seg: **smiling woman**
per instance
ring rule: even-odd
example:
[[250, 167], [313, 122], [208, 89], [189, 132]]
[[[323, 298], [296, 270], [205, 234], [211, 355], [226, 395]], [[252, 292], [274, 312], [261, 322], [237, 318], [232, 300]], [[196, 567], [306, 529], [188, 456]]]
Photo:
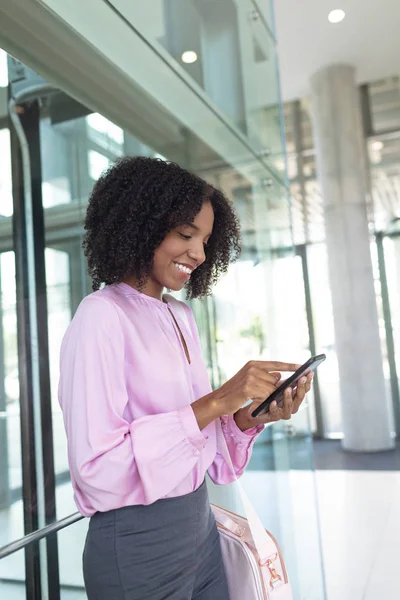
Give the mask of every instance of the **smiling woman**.
[[91, 194], [85, 223], [86, 233], [84, 244], [95, 292], [82, 300], [62, 343], [59, 397], [67, 433], [69, 462], [76, 503], [82, 514], [91, 518], [84, 554], [84, 574], [88, 600], [115, 600], [129, 593], [130, 600], [228, 600], [229, 594], [219, 539], [204, 480], [207, 472], [215, 484], [226, 484], [242, 474], [249, 461], [254, 442], [266, 423], [289, 418], [297, 411], [311, 385], [310, 378], [300, 382], [295, 392], [288, 388], [282, 408], [272, 401], [268, 413], [253, 419], [250, 413], [277, 388], [282, 372], [297, 370], [295, 364], [256, 360], [245, 365], [221, 387], [213, 392], [205, 367], [195, 320], [188, 306], [163, 293], [165, 288], [178, 291], [185, 287], [190, 298], [206, 296], [219, 276], [239, 254], [239, 224], [232, 206], [221, 191], [177, 165], [157, 159], [128, 157], [117, 161], [100, 178]]
[[[212, 286], [221, 274], [227, 271], [229, 265], [240, 254], [240, 230], [237, 218], [230, 203], [221, 191], [175, 164], [152, 158], [128, 157], [117, 161], [100, 177], [91, 195], [85, 225], [87, 233], [84, 243], [94, 290], [98, 289], [102, 283], [111, 284], [124, 281], [150, 295], [160, 298], [164, 287], [177, 291], [186, 284], [188, 298], [202, 297], [209, 294]], [[182, 265], [187, 269], [181, 272], [175, 263]]]
[[[214, 211], [210, 200], [205, 200], [199, 212], [195, 217], [193, 223], [176, 227], [168, 233], [163, 241], [154, 253], [152, 272], [142, 289], [147, 295], [161, 299], [163, 290], [165, 288], [178, 292], [190, 279], [193, 274], [206, 260], [206, 244], [211, 239], [214, 221]], [[129, 284], [135, 286], [136, 281], [135, 276], [124, 279]]]

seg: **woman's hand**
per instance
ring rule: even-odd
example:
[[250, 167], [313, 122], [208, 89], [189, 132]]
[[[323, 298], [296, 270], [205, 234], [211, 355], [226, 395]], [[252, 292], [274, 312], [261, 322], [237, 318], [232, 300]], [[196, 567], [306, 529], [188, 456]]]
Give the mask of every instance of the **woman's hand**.
[[293, 372], [297, 370], [300, 365], [273, 361], [250, 361], [235, 375], [218, 389], [210, 395], [218, 407], [218, 411], [221, 416], [235, 413], [251, 398], [261, 398], [264, 400], [272, 394], [276, 389], [281, 377], [281, 372]]
[[236, 423], [241, 430], [244, 431], [260, 424], [265, 424], [281, 420], [289, 420], [293, 414], [297, 413], [306, 395], [310, 390], [313, 377], [313, 373], [300, 379], [295, 390], [291, 388], [287, 388], [284, 393], [283, 407], [279, 407], [275, 401], [272, 402], [267, 413], [255, 418], [250, 415], [267, 397], [267, 396], [262, 399], [253, 399], [252, 403], [236, 411], [234, 417]]

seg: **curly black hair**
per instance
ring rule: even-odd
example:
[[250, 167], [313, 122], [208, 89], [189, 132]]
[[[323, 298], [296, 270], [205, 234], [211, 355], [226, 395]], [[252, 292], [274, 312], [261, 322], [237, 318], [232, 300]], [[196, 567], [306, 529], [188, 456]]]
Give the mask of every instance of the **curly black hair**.
[[93, 282], [93, 290], [98, 290], [102, 283], [108, 284], [119, 283], [129, 276], [134, 276], [141, 290], [152, 271], [154, 252], [164, 239], [168, 232], [181, 225], [192, 223], [206, 199], [211, 202], [214, 212], [214, 225], [212, 235], [205, 249], [206, 261], [195, 270], [186, 286], [188, 299], [205, 297], [211, 293], [211, 289], [221, 274], [227, 271], [230, 262], [236, 260], [240, 253], [240, 228], [238, 219], [231, 204], [222, 192], [199, 177], [176, 164], [159, 159], [144, 157], [124, 157], [114, 162], [101, 176], [95, 185], [90, 197], [85, 222], [86, 233], [83, 244], [88, 263], [88, 270]]

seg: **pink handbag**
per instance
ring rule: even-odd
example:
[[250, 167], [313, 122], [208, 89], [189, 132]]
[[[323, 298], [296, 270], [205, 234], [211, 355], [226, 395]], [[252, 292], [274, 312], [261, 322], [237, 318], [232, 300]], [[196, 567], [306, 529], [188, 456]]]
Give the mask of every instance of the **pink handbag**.
[[[215, 518], [220, 537], [221, 549], [229, 588], [230, 600], [294, 600], [283, 558], [275, 538], [264, 528], [242, 485], [237, 479], [222, 430], [221, 422], [216, 420], [216, 429], [218, 445], [226, 462], [231, 469], [235, 479], [245, 513], [245, 518], [215, 505], [211, 505]], [[184, 308], [173, 296], [168, 295], [168, 301], [173, 305], [190, 333], [191, 329]]]
[[219, 533], [222, 553], [229, 588], [230, 600], [293, 600], [292, 592], [283, 558], [276, 540], [263, 526], [256, 512], [242, 486], [236, 477], [221, 427], [220, 422], [216, 422], [219, 445], [226, 462], [232, 469], [247, 519], [215, 505], [211, 505], [216, 521]]

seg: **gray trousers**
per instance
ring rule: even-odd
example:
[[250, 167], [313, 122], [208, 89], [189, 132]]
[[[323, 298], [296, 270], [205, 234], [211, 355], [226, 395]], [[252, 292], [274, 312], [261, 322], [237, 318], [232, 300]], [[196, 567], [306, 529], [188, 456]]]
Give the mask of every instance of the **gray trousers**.
[[131, 506], [96, 514], [91, 518], [83, 556], [83, 571], [88, 600], [230, 600], [220, 548], [219, 536], [209, 502], [206, 486], [204, 482], [199, 489], [187, 495], [158, 501], [148, 506]]

